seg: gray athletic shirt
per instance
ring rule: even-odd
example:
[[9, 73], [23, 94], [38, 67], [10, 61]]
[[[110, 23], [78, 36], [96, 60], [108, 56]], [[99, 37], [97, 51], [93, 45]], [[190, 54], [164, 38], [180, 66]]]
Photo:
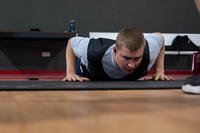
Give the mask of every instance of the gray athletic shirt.
[[[114, 44], [108, 48], [103, 57], [102, 60], [103, 67], [106, 74], [112, 78], [121, 78], [126, 76], [128, 74], [126, 74], [122, 71], [120, 69], [115, 63], [114, 60], [114, 54], [113, 47], [116, 45]], [[73, 37], [71, 40], [71, 45], [76, 57], [80, 59], [82, 64], [83, 64], [87, 67], [88, 66], [87, 51], [88, 46], [90, 39], [91, 38], [83, 37]], [[147, 41], [149, 45], [150, 61], [149, 65], [148, 66], [148, 70], [150, 70], [154, 63], [160, 51], [164, 44], [164, 40], [162, 36], [158, 34], [154, 33], [147, 35], [145, 38]]]

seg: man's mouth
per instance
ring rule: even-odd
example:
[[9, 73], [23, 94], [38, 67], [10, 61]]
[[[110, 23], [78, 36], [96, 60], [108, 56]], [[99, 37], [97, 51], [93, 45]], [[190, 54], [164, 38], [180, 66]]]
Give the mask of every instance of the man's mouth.
[[126, 68], [128, 69], [124, 70], [128, 73], [132, 73], [135, 69]]

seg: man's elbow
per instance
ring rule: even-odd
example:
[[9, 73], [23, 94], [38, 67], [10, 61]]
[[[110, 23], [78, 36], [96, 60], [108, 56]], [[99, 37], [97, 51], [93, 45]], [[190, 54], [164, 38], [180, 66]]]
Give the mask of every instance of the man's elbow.
[[162, 33], [160, 32], [155, 32], [153, 33], [159, 35], [162, 39], [162, 44], [164, 48], [165, 40], [165, 39]]
[[72, 39], [73, 38], [70, 38], [67, 43], [67, 45], [71, 45]]
[[159, 35], [163, 37], [164, 37], [162, 33], [160, 32], [154, 32], [154, 33]]

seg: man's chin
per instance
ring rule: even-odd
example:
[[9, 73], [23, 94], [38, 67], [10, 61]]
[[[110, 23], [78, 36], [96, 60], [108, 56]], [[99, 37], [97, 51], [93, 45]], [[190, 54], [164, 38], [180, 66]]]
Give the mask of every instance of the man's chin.
[[134, 72], [134, 70], [125, 70], [123, 71], [127, 74], [130, 74]]

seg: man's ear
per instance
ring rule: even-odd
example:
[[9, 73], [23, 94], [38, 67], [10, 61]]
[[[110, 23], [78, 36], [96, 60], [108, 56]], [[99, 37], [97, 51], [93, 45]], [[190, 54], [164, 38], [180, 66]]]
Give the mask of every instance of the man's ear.
[[115, 45], [113, 48], [114, 53], [116, 54], [117, 49]]

